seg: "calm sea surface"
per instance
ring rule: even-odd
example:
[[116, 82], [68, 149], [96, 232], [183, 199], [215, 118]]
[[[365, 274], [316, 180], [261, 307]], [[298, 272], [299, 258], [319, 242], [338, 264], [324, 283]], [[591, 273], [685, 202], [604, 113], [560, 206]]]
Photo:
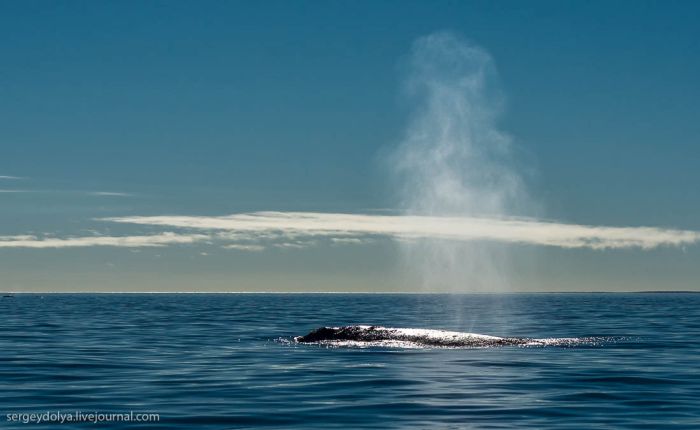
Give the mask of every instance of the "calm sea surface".
[[[0, 300], [0, 428], [108, 428], [219, 429], [242, 428], [572, 428], [700, 428], [700, 294], [665, 294], [411, 295], [281, 294], [190, 294], [18, 295]], [[603, 337], [611, 339], [594, 345], [449, 349], [335, 348], [289, 343], [290, 339], [319, 326], [361, 324], [453, 330], [501, 336], [550, 337]], [[161, 421], [146, 423], [124, 422], [67, 424], [8, 421], [8, 414], [91, 413], [158, 413]]]

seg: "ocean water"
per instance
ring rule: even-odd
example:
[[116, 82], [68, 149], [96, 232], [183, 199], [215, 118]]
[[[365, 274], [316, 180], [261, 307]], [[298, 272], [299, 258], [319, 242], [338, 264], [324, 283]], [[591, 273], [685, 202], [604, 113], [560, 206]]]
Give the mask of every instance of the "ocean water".
[[[636, 294], [381, 295], [377, 294], [23, 294], [0, 299], [0, 428], [31, 429], [82, 428], [148, 429], [327, 428], [540, 428], [700, 428], [700, 294]], [[597, 338], [597, 342], [539, 346], [520, 345], [467, 348], [305, 345], [292, 340], [318, 327], [351, 324], [449, 330], [507, 337], [550, 338]], [[29, 422], [29, 414], [47, 414], [156, 413], [160, 421], [83, 423]]]

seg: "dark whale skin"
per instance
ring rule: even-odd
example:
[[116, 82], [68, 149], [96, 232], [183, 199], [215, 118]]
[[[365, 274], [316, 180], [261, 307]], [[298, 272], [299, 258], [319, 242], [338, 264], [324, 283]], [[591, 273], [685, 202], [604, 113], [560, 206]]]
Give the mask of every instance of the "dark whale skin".
[[391, 338], [386, 332], [377, 330], [376, 326], [371, 326], [368, 328], [357, 326], [346, 326], [342, 327], [322, 327], [314, 330], [304, 336], [295, 337], [296, 342], [305, 343], [318, 342], [332, 340], [370, 341], [391, 340]]

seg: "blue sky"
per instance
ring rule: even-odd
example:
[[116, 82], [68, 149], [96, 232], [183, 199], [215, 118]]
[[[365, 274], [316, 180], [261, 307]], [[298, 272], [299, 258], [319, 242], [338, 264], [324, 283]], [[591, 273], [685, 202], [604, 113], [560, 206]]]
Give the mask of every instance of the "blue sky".
[[[699, 6], [691, 2], [273, 2], [168, 2], [5, 2], [0, 5], [0, 177], [0, 189], [0, 202], [0, 236], [73, 238], [139, 236], [181, 231], [179, 227], [104, 221], [99, 218], [176, 215], [206, 217], [262, 211], [371, 214], [390, 214], [399, 205], [385, 157], [404, 139], [414, 106], [402, 90], [415, 41], [445, 29], [481, 47], [492, 56], [505, 105], [497, 126], [512, 136], [517, 168], [538, 207], [537, 218], [570, 224], [700, 230], [700, 123], [698, 119], [700, 60]], [[427, 286], [406, 275], [404, 253], [394, 240], [377, 239], [353, 243], [325, 238], [309, 247], [225, 248], [206, 240], [153, 247], [88, 246], [33, 249], [19, 246], [0, 248], [1, 290], [266, 290], [360, 291], [425, 290]], [[664, 245], [649, 250], [568, 248], [530, 244], [508, 246], [509, 291], [580, 290], [699, 289], [698, 245]]]

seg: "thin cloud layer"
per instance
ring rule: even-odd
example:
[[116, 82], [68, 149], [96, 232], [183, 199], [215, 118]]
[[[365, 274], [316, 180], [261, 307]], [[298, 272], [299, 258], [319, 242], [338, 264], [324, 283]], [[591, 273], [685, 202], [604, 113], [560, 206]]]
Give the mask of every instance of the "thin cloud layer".
[[297, 239], [301, 237], [325, 237], [331, 239], [383, 236], [400, 239], [420, 238], [465, 241], [493, 241], [518, 244], [549, 246], [564, 248], [615, 249], [631, 248], [650, 249], [662, 246], [681, 246], [697, 243], [700, 239], [700, 232], [695, 231], [649, 227], [615, 227], [568, 224], [529, 219], [498, 219], [470, 217], [440, 217], [299, 212], [256, 212], [217, 217], [201, 216], [144, 216], [103, 218], [112, 222], [214, 231], [224, 231], [217, 236], [234, 242], [241, 241], [269, 240], [276, 238]]
[[110, 247], [123, 247], [128, 248], [151, 247], [160, 247], [175, 244], [188, 244], [203, 241], [209, 239], [209, 235], [195, 234], [184, 235], [170, 232], [166, 232], [154, 235], [130, 236], [96, 236], [61, 238], [40, 238], [32, 235], [0, 236], [0, 248], [33, 248], [37, 249], [48, 248], [69, 248], [103, 246]]
[[130, 193], [120, 192], [98, 191], [93, 191], [89, 192], [86, 192], [87, 195], [97, 196], [118, 197], [127, 197], [134, 196]]
[[[106, 197], [130, 197], [134, 196], [134, 194], [122, 192], [93, 191], [85, 191], [63, 190], [44, 190], [40, 189], [36, 190], [20, 189], [0, 189], [0, 193], [27, 193], [50, 194], [81, 194], [89, 196]], [[1, 176], [0, 179], [4, 179]]]
[[463, 241], [485, 241], [566, 248], [585, 248], [597, 250], [635, 248], [647, 250], [663, 246], [672, 247], [690, 245], [700, 242], [700, 232], [696, 231], [650, 227], [615, 227], [568, 224], [529, 219], [511, 219], [355, 214], [297, 212], [257, 212], [218, 217], [196, 216], [146, 216], [105, 218], [101, 221], [165, 227], [185, 230], [178, 233], [164, 232], [156, 234], [123, 236], [43, 237], [28, 235], [0, 236], [0, 248], [23, 248], [46, 249], [89, 247], [121, 247], [126, 248], [159, 247], [172, 245], [205, 243], [218, 245], [225, 249], [252, 252], [258, 252], [268, 248], [288, 250], [301, 249], [317, 245], [323, 241], [336, 245], [367, 244], [380, 237], [401, 241], [421, 239]]

